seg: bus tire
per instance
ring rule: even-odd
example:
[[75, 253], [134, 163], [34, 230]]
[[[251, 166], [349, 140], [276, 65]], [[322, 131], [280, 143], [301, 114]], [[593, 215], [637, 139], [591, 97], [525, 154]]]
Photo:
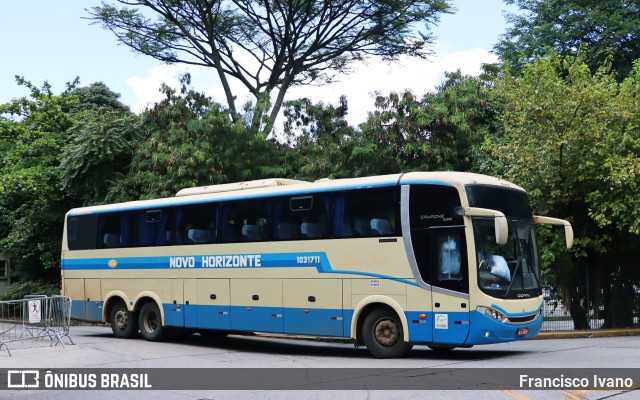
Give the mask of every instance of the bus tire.
[[110, 324], [115, 337], [128, 339], [137, 336], [138, 330], [138, 320], [136, 314], [128, 309], [123, 300], [118, 300], [110, 307]]
[[162, 325], [162, 319], [160, 311], [155, 302], [149, 301], [142, 306], [139, 315], [139, 325], [140, 331], [144, 339], [150, 341], [161, 341], [168, 337], [169, 328]]
[[393, 311], [385, 308], [376, 308], [367, 315], [362, 326], [362, 339], [369, 352], [376, 358], [399, 358], [405, 356], [412, 347], [409, 343], [404, 342], [404, 334], [401, 321]]

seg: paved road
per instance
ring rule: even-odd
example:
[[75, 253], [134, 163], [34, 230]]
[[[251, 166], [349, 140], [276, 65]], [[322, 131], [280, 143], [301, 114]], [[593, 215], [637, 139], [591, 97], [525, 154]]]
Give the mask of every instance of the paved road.
[[[518, 371], [533, 368], [557, 368], [556, 373], [572, 368], [640, 368], [640, 336], [604, 338], [537, 340], [475, 347], [471, 349], [455, 350], [447, 354], [438, 354], [425, 347], [416, 347], [406, 359], [380, 360], [372, 358], [366, 350], [346, 343], [321, 343], [310, 341], [241, 336], [232, 336], [217, 342], [208, 341], [197, 335], [183, 337], [168, 343], [152, 343], [140, 339], [128, 340], [114, 339], [107, 327], [72, 327], [72, 335], [75, 345], [49, 347], [45, 342], [12, 345], [12, 358], [4, 350], [0, 351], [0, 368], [41, 369], [82, 368], [226, 368], [293, 368], [297, 370], [308, 368], [388, 368], [401, 369], [438, 368], [442, 369], [477, 368], [488, 371], [501, 368]], [[172, 398], [189, 400], [204, 399], [273, 399], [277, 398], [306, 399], [322, 398], [355, 400], [361, 399], [412, 398], [464, 399], [600, 399], [609, 398], [624, 400], [640, 398], [640, 391], [591, 391], [579, 390], [535, 391], [510, 388], [500, 390], [484, 391], [373, 391], [357, 390], [343, 391], [267, 390], [221, 391], [216, 392], [175, 390], [163, 391], [161, 398]], [[0, 391], [0, 397], [21, 400], [58, 399], [158, 399], [159, 391]], [[289, 382], [282, 382], [288, 388]]]

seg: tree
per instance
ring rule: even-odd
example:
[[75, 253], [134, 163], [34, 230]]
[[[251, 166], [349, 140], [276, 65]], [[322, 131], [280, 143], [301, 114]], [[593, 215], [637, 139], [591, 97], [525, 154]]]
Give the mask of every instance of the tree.
[[73, 113], [77, 113], [86, 110], [95, 110], [101, 108], [125, 113], [129, 111], [129, 107], [119, 101], [120, 95], [111, 91], [103, 82], [96, 82], [98, 83], [93, 83], [87, 87], [82, 87], [76, 88], [70, 93], [78, 97], [78, 104], [70, 111]]
[[[125, 106], [117, 101], [118, 95], [112, 92], [103, 84], [94, 84], [87, 87], [78, 87], [79, 79], [70, 82], [62, 93], [55, 95], [46, 81], [40, 89], [20, 76], [16, 81], [30, 90], [29, 96], [0, 105], [0, 253], [12, 256], [15, 273], [19, 279], [51, 279], [57, 281], [61, 245], [60, 241], [65, 214], [71, 208], [90, 203], [100, 203], [108, 183], [123, 165], [117, 159], [109, 158], [116, 124], [109, 125], [109, 112], [132, 115]], [[98, 129], [101, 124], [111, 129]]]
[[572, 0], [504, 0], [508, 4], [515, 4], [521, 12], [508, 15], [508, 21], [512, 25], [495, 48], [501, 59], [517, 73], [525, 64], [534, 60], [536, 56], [544, 55], [552, 51], [562, 56], [576, 55], [580, 49], [586, 50], [586, 61], [593, 73], [607, 60], [611, 58], [614, 71], [618, 74], [618, 79], [622, 81], [632, 69], [634, 60], [640, 58], [640, 2], [625, 0], [606, 0], [594, 1]]
[[[636, 265], [640, 252], [640, 111], [638, 100], [640, 93], [640, 64], [636, 63], [628, 78], [619, 84], [608, 67], [602, 67], [594, 74], [582, 57], [560, 57], [551, 54], [525, 66], [517, 79], [507, 73], [497, 80], [494, 94], [504, 108], [502, 116], [505, 135], [486, 145], [505, 167], [505, 176], [528, 189], [536, 213], [561, 216], [572, 221], [576, 235], [573, 253], [547, 252], [544, 258], [573, 276], [591, 268], [591, 273], [602, 273], [604, 279], [605, 327], [619, 327], [631, 324], [632, 318], [620, 318], [620, 314], [630, 316], [631, 302], [620, 304], [615, 299], [624, 297], [639, 279]], [[565, 305], [570, 309], [576, 329], [589, 329], [587, 314], [590, 307], [586, 302], [584, 285], [570, 279], [561, 283]]]
[[348, 112], [348, 105], [346, 97], [341, 96], [337, 106], [321, 102], [314, 104], [307, 98], [286, 102], [284, 114], [286, 118], [284, 128], [290, 149], [286, 154], [286, 164], [292, 166], [292, 175], [298, 179], [307, 180], [314, 180], [324, 178], [342, 178], [358, 176], [350, 162], [350, 155], [358, 132], [354, 127], [350, 126], [346, 119]]
[[78, 98], [78, 102], [69, 110], [75, 121], [67, 132], [65, 144], [60, 157], [60, 167], [62, 171], [62, 185], [66, 193], [73, 201], [75, 206], [101, 204], [105, 202], [112, 183], [118, 177], [128, 172], [135, 144], [141, 135], [140, 118], [134, 115], [129, 108], [118, 100], [120, 95], [111, 91], [104, 83], [94, 83], [86, 87], [75, 88], [70, 93]]
[[[424, 57], [427, 52], [425, 45], [432, 39], [428, 33], [429, 25], [438, 21], [439, 14], [451, 10], [446, 0], [430, 0], [423, 2], [400, 0], [377, 1], [361, 0], [314, 1], [310, 0], [283, 1], [221, 0], [194, 0], [182, 1], [160, 0], [117, 0], [123, 7], [105, 3], [89, 10], [90, 18], [115, 34], [118, 41], [138, 52], [168, 63], [183, 63], [214, 68], [223, 87], [228, 107], [235, 119], [238, 112], [229, 79], [237, 79], [256, 98], [251, 127], [255, 132], [261, 127], [264, 134], [269, 133], [284, 101], [287, 90], [293, 86], [329, 82], [339, 74], [347, 72], [354, 61], [362, 61], [368, 56], [380, 56], [386, 60], [395, 60], [401, 55], [419, 56]], [[416, 25], [421, 22], [426, 25], [421, 31]], [[154, 21], [147, 15], [154, 15], [159, 18]]]
[[60, 159], [60, 167], [62, 171], [62, 184], [64, 189], [70, 197], [82, 201], [75, 206], [86, 205], [92, 205], [105, 203], [114, 181], [128, 172], [134, 149], [141, 135], [140, 118], [128, 111], [119, 111], [102, 106], [95, 109], [89, 109], [77, 115], [76, 121], [68, 132], [67, 144], [63, 148]]
[[280, 162], [283, 152], [277, 144], [259, 135], [252, 134], [239, 122], [231, 122], [228, 111], [204, 95], [188, 88], [189, 75], [181, 78], [182, 86], [179, 92], [167, 86], [161, 87], [166, 98], [141, 115], [139, 140], [132, 142], [133, 153], [127, 173], [114, 180], [109, 188], [107, 200], [111, 202], [172, 196], [182, 188], [282, 176], [284, 168]]
[[15, 99], [8, 103], [0, 105], [0, 251], [12, 258], [15, 270], [24, 280], [56, 276], [59, 264], [60, 240], [64, 215], [70, 206], [62, 189], [59, 156], [65, 142], [65, 133], [74, 123], [68, 111], [77, 104], [77, 97], [70, 94], [77, 84], [77, 80], [67, 84], [67, 88], [61, 95], [54, 95], [48, 83], [39, 88], [19, 76], [16, 81], [31, 91], [29, 98]]
[[[360, 127], [362, 131], [361, 140], [355, 144], [352, 156], [355, 165], [359, 165], [364, 175], [379, 173], [394, 173], [400, 171], [416, 171], [449, 170], [468, 171], [474, 169], [476, 149], [482, 142], [484, 126], [490, 118], [487, 100], [487, 84], [480, 79], [463, 75], [458, 71], [446, 74], [446, 81], [433, 92], [428, 93], [420, 99], [409, 91], [400, 94], [392, 93], [388, 96], [377, 95], [375, 102], [376, 110], [369, 114], [368, 120]], [[376, 162], [366, 162], [370, 158]]]

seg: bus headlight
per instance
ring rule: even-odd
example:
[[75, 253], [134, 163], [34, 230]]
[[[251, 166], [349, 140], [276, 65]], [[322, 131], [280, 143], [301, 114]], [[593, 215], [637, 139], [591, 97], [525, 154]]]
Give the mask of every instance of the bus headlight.
[[479, 306], [478, 308], [477, 306], [477, 311], [497, 321], [502, 323], [506, 323], [508, 320], [507, 316], [505, 315], [501, 312], [492, 308], [488, 307]]

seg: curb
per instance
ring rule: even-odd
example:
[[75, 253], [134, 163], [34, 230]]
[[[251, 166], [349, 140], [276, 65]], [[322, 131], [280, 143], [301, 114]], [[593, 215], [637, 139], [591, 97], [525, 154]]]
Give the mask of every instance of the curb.
[[[536, 336], [527, 340], [569, 339], [580, 338], [600, 338], [615, 337], [640, 336], [640, 329], [635, 328], [631, 329], [615, 329], [593, 330], [567, 331], [551, 331], [541, 332]], [[294, 335], [270, 333], [256, 333], [251, 336], [279, 339], [299, 340], [329, 343], [352, 343], [352, 340], [347, 338], [323, 337], [299, 335]]]
[[537, 336], [531, 339], [532, 340], [543, 339], [541, 340], [550, 339], [560, 339], [583, 338], [594, 338], [613, 337], [636, 336], [640, 336], [640, 329], [632, 328], [634, 329], [615, 329], [593, 330], [565, 331], [540, 332]]

